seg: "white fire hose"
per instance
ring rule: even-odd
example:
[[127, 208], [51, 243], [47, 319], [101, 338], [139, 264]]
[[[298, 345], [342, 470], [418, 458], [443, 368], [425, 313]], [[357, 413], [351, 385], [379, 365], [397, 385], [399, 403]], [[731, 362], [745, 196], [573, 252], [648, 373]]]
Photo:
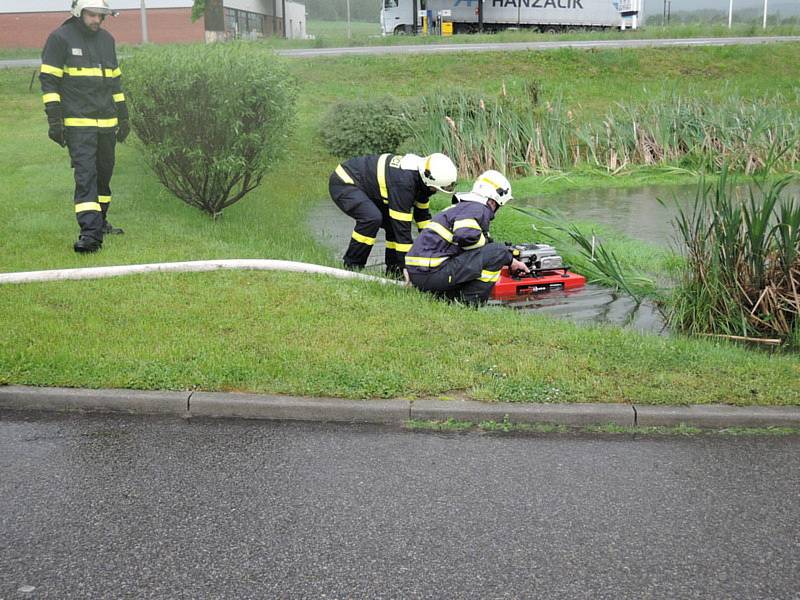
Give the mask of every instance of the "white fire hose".
[[327, 275], [343, 279], [353, 279], [378, 282], [385, 284], [403, 285], [404, 282], [360, 273], [352, 271], [299, 262], [264, 259], [228, 259], [226, 260], [212, 260], [132, 265], [82, 268], [8, 273], [0, 274], [0, 284], [13, 284], [70, 280], [96, 279], [138, 274], [170, 272], [205, 272], [221, 270], [255, 270], [292, 272]]

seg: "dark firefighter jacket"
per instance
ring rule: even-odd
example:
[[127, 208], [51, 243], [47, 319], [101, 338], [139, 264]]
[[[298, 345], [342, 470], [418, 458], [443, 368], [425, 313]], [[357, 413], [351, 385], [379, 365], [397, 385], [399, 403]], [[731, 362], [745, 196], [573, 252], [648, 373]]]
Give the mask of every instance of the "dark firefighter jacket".
[[121, 85], [121, 74], [117, 60], [114, 38], [104, 29], [94, 32], [87, 28], [80, 19], [73, 17], [66, 21], [49, 36], [43, 51], [40, 77], [45, 107], [49, 119], [63, 117], [65, 127], [93, 127], [106, 128], [115, 127], [120, 119], [128, 119], [128, 113]]
[[337, 167], [336, 173], [344, 183], [356, 185], [360, 189], [389, 217], [389, 224], [384, 220], [384, 227], [387, 231], [391, 228], [395, 238], [394, 242], [387, 242], [387, 246], [401, 253], [406, 253], [412, 246], [412, 221], [416, 223], [420, 231], [430, 222], [429, 199], [433, 194], [422, 180], [417, 169], [401, 168], [403, 156], [387, 154], [351, 158]]
[[[459, 201], [433, 217], [431, 223], [420, 233], [406, 257], [406, 266], [409, 271], [426, 271], [440, 267], [447, 259], [467, 251], [483, 247], [490, 240], [489, 231], [490, 223], [494, 216], [494, 212], [484, 204], [472, 201]], [[513, 257], [509, 249], [508, 259], [509, 265]]]

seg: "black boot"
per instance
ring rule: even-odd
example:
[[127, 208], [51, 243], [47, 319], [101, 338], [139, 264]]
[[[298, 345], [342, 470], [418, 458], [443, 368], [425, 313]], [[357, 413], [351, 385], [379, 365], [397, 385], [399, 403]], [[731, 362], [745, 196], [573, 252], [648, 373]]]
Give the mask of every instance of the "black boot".
[[103, 235], [117, 235], [124, 234], [124, 230], [120, 228], [112, 226], [108, 221], [105, 221], [103, 228]]
[[101, 249], [102, 245], [102, 242], [88, 236], [81, 235], [77, 241], [73, 244], [74, 251], [80, 253], [88, 253], [95, 252]]

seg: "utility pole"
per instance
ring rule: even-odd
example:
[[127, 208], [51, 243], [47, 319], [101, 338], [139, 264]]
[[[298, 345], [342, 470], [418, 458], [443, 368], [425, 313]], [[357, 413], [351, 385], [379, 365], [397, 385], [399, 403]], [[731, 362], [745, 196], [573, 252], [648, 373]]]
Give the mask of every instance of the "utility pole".
[[671, 0], [667, 0], [667, 24], [668, 26], [671, 19]]
[[286, 7], [286, 0], [282, 0], [282, 7], [283, 29], [283, 36], [284, 38], [288, 38], [287, 30]]
[[665, 26], [667, 21], [667, 16], [666, 18], [667, 12], [667, 0], [664, 0], [663, 11], [662, 21], [662, 25]]
[[478, 15], [479, 33], [483, 33], [484, 29], [484, 8], [483, 4], [484, 4], [483, 0], [478, 0]]
[[763, 24], [762, 28], [766, 30], [767, 24], [768, 2], [768, 1], [769, 0], [764, 0]]
[[733, 4], [733, 0], [729, 0], [729, 7], [728, 24], [728, 28], [731, 29], [732, 27], [732, 16]]
[[142, 43], [146, 45], [149, 41], [148, 28], [147, 19], [146, 4], [145, 0], [141, 0], [140, 5], [141, 30], [142, 38]]
[[347, 23], [347, 39], [351, 39], [352, 35], [351, 28], [351, 19], [350, 0], [346, 0]]

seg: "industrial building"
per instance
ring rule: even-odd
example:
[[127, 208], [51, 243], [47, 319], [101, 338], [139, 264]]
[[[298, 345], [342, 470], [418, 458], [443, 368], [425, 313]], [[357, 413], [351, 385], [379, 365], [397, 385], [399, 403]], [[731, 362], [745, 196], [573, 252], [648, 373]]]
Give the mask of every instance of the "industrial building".
[[[224, 0], [224, 38], [229, 39], [255, 39], [266, 36], [283, 36], [302, 39], [306, 37], [306, 11], [303, 3], [281, 0]], [[0, 48], [41, 48], [48, 35], [69, 17], [70, 0], [1, 0], [0, 5]], [[192, 0], [145, 0], [146, 13], [147, 41], [154, 43], [178, 43], [201, 42], [207, 39], [203, 18], [192, 23], [191, 15]], [[104, 25], [114, 36], [118, 44], [139, 44], [143, 42], [142, 0], [111, 0], [111, 6], [120, 15], [107, 19]]]

